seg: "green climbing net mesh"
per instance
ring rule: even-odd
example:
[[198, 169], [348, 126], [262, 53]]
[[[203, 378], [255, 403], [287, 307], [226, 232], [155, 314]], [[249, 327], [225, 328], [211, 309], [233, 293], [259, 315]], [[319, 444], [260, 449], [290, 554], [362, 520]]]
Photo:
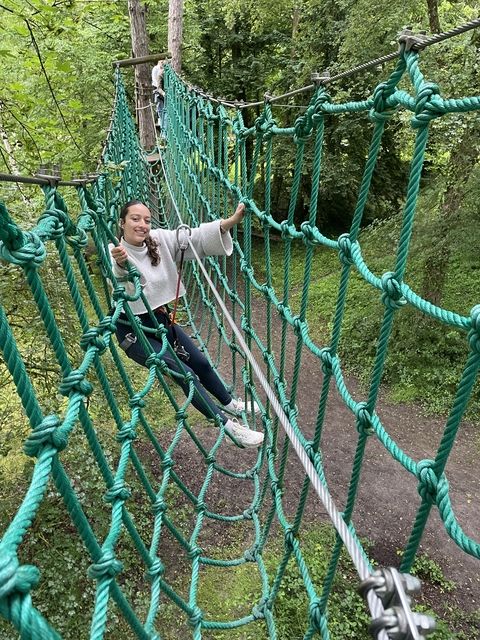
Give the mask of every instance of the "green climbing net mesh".
[[[328, 491], [321, 453], [328, 394], [335, 386], [355, 421], [357, 438], [341, 520], [354, 537], [352, 520], [368, 438], [377, 440], [396, 463], [417, 480], [420, 502], [400, 568], [409, 571], [433, 506], [449, 535], [462, 550], [480, 558], [480, 545], [465, 535], [453, 513], [444, 471], [480, 365], [480, 305], [467, 318], [429, 303], [403, 282], [430, 122], [447, 114], [480, 109], [480, 98], [442, 99], [438, 87], [424, 80], [415, 51], [402, 51], [394, 70], [368, 100], [334, 104], [322, 85], [318, 85], [306, 110], [290, 128], [278, 127], [268, 101], [252, 127], [245, 127], [241, 109], [228, 109], [199, 95], [166, 68], [167, 138], [153, 169], [138, 141], [119, 72], [111, 127], [102, 158], [104, 170], [91, 186], [79, 183], [77, 189], [81, 210], [74, 221], [56, 185], [43, 187], [47, 208], [31, 231], [19, 229], [4, 206], [0, 209], [0, 257], [22, 271], [62, 375], [57, 392], [66, 399], [54, 415], [40, 403], [2, 306], [0, 310], [0, 347], [32, 430], [24, 450], [35, 459], [30, 485], [0, 542], [0, 613], [24, 638], [58, 639], [61, 635], [35, 604], [35, 588], [41, 579], [39, 568], [22, 560], [22, 548], [43, 501], [50, 499], [49, 481], [61, 497], [89, 563], [88, 575], [95, 586], [94, 601], [85, 605], [85, 615], [91, 616], [91, 639], [109, 637], [114, 610], [129, 628], [121, 637], [160, 638], [164, 608], [188, 629], [177, 636], [199, 638], [215, 630], [231, 630], [248, 625], [255, 637], [278, 638], [274, 609], [288, 566], [294, 565], [306, 596], [304, 638], [331, 637], [328, 604], [343, 545], [338, 535], [321, 583], [313, 577], [303, 552], [301, 529], [312, 478], [301, 472], [296, 494], [284, 491], [292, 465], [299, 464], [269, 396], [259, 383], [220, 302], [241, 327], [248, 349], [260, 355], [266, 380], [319, 482]], [[194, 386], [186, 397], [178, 393], [161, 355], [169, 348], [162, 326], [154, 330], [164, 346], [161, 354], [151, 354], [142, 379], [111, 339], [128, 300], [142, 295], [139, 273], [130, 267], [128, 277], [136, 293], [129, 295], [111, 271], [107, 245], [114, 241], [119, 207], [133, 197], [149, 203], [157, 225], [176, 227], [180, 220], [191, 225], [228, 215], [239, 198], [248, 205], [242, 233], [234, 231], [234, 257], [205, 260], [205, 267], [221, 301], [213, 294], [198, 263], [190, 262], [183, 275], [188, 292], [181, 317], [215, 367], [227, 366], [226, 381], [262, 407], [262, 419], [249, 416], [251, 427], [265, 429], [265, 445], [256, 452], [238, 452], [238, 467], [222, 463], [222, 452], [229, 442], [220, 423], [198, 427], [199, 414], [190, 409]], [[375, 410], [394, 318], [405, 304], [445, 325], [464, 330], [470, 351], [435, 458], [415, 461], [393, 441]], [[375, 275], [364, 261], [358, 236], [386, 125], [397, 112], [411, 112], [414, 146], [401, 231], [392, 272]], [[325, 117], [366, 112], [371, 118], [372, 136], [350, 231], [335, 240], [324, 236], [316, 225]], [[381, 296], [384, 311], [368, 393], [365, 401], [355, 401], [343, 375], [338, 349], [350, 277], [356, 271], [371, 287], [372, 296]], [[243, 565], [255, 567], [259, 588], [239, 617], [208, 616], [198, 599], [203, 570], [222, 571]], [[341, 274], [329, 345], [318, 347], [305, 320], [313, 281], [312, 260], [320, 245], [338, 252]], [[107, 489], [103, 499], [111, 513], [106, 528], [98, 527], [84, 506], [77, 479], [70, 476], [63, 460], [71, 438], [80, 432]], [[69, 353], [49, 302], [43, 266], [54, 255], [72, 298], [70, 325], [78, 330], [80, 351]], [[288, 218], [279, 224], [272, 215], [272, 155], [275, 141], [282, 139], [296, 150]], [[244, 550], [225, 559], [209, 556], [201, 549], [201, 535], [212, 526], [214, 534], [243, 525], [246, 529]], [[316, 359], [318, 386], [313, 432], [307, 434], [298, 417], [302, 403], [301, 368], [306, 354]], [[310, 175], [309, 216], [298, 229], [293, 222], [302, 177]], [[166, 569], [183, 557], [192, 571], [187, 590], [176, 589]], [[283, 282], [273, 281], [270, 253], [275, 234], [283, 240]], [[144, 569], [129, 581], [122, 578], [127, 560], [122, 557], [127, 538]], [[303, 281], [301, 291], [292, 292], [290, 275], [295, 245], [302, 247]], [[265, 554], [280, 530], [285, 544], [275, 565], [267, 567]], [[187, 534], [171, 504], [182, 494], [182, 513], [190, 512], [192, 525]], [[231, 504], [210, 505], [209, 489], [219, 482]], [[94, 244], [101, 274], [93, 274], [84, 254], [89, 239]], [[107, 454], [103, 434], [111, 423], [116, 429], [115, 455]], [[252, 238], [255, 228], [261, 231], [259, 267], [253, 268]], [[165, 429], [158, 403], [159, 386], [170, 403], [161, 405], [176, 428]], [[265, 198], [261, 208], [253, 196], [260, 180]], [[90, 405], [97, 397], [103, 405], [102, 414], [91, 415]], [[397, 88], [401, 79], [410, 79], [411, 93]], [[358, 554], [371, 570], [367, 555], [357, 539]], [[142, 327], [134, 326], [139, 340], [149, 349]], [[193, 488], [188, 467], [193, 467], [196, 483]]]

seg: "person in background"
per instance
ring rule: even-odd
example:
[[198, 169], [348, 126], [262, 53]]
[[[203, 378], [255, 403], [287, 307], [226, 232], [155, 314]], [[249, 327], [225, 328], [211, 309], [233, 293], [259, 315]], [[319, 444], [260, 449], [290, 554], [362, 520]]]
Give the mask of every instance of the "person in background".
[[[182, 362], [181, 366], [169, 350], [162, 356], [171, 371], [178, 373], [191, 372], [195, 387], [192, 404], [209, 419], [218, 415], [227, 432], [234, 437], [241, 447], [259, 447], [265, 438], [263, 433], [251, 430], [234, 418], [228, 418], [220, 407], [211, 399], [212, 395], [226, 411], [239, 416], [246, 409], [245, 402], [240, 398], [233, 398], [207, 359], [181, 327], [171, 321], [168, 304], [177, 299], [177, 288], [180, 283], [178, 297], [185, 295], [185, 289], [179, 278], [177, 267], [182, 252], [178, 244], [177, 230], [151, 229], [151, 213], [147, 206], [138, 200], [132, 200], [124, 205], [120, 214], [119, 245], [109, 244], [113, 272], [116, 277], [126, 276], [126, 260], [139, 271], [144, 295], [158, 322], [167, 328], [167, 340]], [[229, 232], [231, 228], [243, 220], [245, 207], [241, 202], [233, 215], [228, 218], [201, 224], [196, 228], [191, 229], [190, 241], [201, 258], [211, 255], [232, 255], [233, 243]], [[119, 343], [129, 357], [144, 367], [148, 356], [134, 334], [124, 313], [116, 331]], [[142, 300], [128, 301], [132, 313], [147, 327], [155, 326]], [[146, 337], [153, 351], [157, 353], [162, 349], [162, 340], [147, 332]], [[189, 393], [189, 385], [182, 376], [173, 376], [185, 393]], [[184, 259], [192, 260], [195, 256], [189, 245], [184, 251]], [[124, 286], [128, 294], [134, 293], [134, 284], [127, 281]], [[253, 402], [253, 410], [259, 414], [259, 406]]]
[[165, 95], [163, 83], [164, 69], [164, 60], [159, 60], [156, 65], [152, 69], [152, 80], [153, 96], [158, 118], [157, 124], [163, 131], [164, 125]]

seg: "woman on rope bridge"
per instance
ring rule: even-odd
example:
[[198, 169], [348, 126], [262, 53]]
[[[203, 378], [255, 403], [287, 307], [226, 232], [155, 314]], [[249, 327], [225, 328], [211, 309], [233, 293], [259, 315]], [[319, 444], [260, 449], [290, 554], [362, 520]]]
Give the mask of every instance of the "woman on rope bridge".
[[[158, 322], [166, 327], [168, 342], [182, 361], [181, 367], [170, 351], [165, 352], [163, 359], [171, 371], [183, 374], [189, 372], [193, 375], [195, 387], [192, 404], [208, 418], [219, 416], [226, 430], [243, 447], [258, 447], [263, 443], [264, 435], [241, 424], [234, 418], [228, 418], [213, 401], [209, 394], [213, 395], [228, 412], [239, 415], [245, 410], [244, 400], [232, 397], [206, 358], [180, 326], [172, 322], [167, 304], [186, 294], [176, 266], [183, 254], [185, 259], [194, 259], [193, 251], [186, 243], [182, 251], [179, 245], [179, 231], [187, 232], [185, 227], [178, 230], [151, 229], [151, 212], [141, 201], [133, 200], [124, 205], [120, 214], [119, 246], [109, 245], [114, 275], [120, 278], [126, 275], [126, 260], [140, 272], [143, 293]], [[228, 218], [205, 223], [191, 230], [190, 241], [201, 258], [210, 255], [232, 255], [233, 245], [229, 230], [243, 220], [245, 207], [241, 202], [233, 215]], [[148, 356], [133, 333], [123, 313], [116, 334], [120, 345], [133, 360], [144, 366]], [[128, 301], [132, 311], [146, 327], [155, 327], [142, 300]], [[147, 340], [156, 354], [162, 350], [162, 340], [146, 333]], [[186, 394], [189, 390], [188, 383], [181, 375], [178, 381]], [[254, 402], [254, 412], [259, 413], [259, 406]]]

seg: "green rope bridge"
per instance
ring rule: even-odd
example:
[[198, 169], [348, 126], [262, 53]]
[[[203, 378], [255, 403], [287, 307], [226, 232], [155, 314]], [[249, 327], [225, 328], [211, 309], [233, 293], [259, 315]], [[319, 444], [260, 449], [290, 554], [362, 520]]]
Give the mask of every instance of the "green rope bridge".
[[[118, 69], [114, 112], [102, 160], [104, 169], [92, 186], [79, 182], [77, 189], [81, 211], [74, 222], [55, 183], [44, 185], [45, 211], [31, 231], [19, 229], [3, 204], [0, 210], [0, 258], [22, 270], [62, 374], [58, 390], [65, 399], [64, 410], [51, 415], [44, 411], [25, 368], [4, 308], [0, 305], [0, 347], [32, 430], [24, 451], [36, 459], [30, 485], [0, 543], [0, 614], [25, 638], [48, 640], [61, 637], [35, 605], [35, 587], [41, 578], [38, 568], [21, 562], [22, 546], [51, 481], [61, 498], [90, 559], [89, 577], [96, 583], [90, 638], [98, 640], [108, 633], [112, 603], [130, 627], [129, 638], [161, 639], [160, 617], [163, 603], [169, 601], [190, 624], [192, 637], [198, 640], [206, 630], [229, 630], [253, 624], [259, 637], [277, 638], [274, 607], [289, 560], [296, 564], [309, 604], [305, 614], [304, 638], [330, 638], [328, 603], [345, 538], [338, 533], [322, 586], [314, 583], [302, 550], [300, 531], [313, 475], [328, 497], [321, 447], [329, 391], [335, 386], [356, 421], [357, 441], [346, 502], [338, 519], [357, 549], [357, 560], [369, 573], [373, 570], [351, 522], [368, 438], [376, 438], [395, 461], [416, 479], [421, 500], [399, 570], [411, 569], [430, 513], [435, 507], [449, 536], [464, 552], [480, 558], [480, 544], [465, 535], [453, 513], [445, 469], [480, 366], [480, 305], [466, 317], [424, 301], [404, 280], [430, 123], [434, 118], [480, 109], [480, 98], [443, 99], [437, 86], [425, 80], [419, 68], [419, 53], [402, 47], [393, 73], [376, 88], [371, 99], [335, 104], [319, 82], [305, 111], [290, 128], [278, 127], [268, 100], [253, 126], [245, 127], [241, 108], [230, 109], [193, 91], [167, 67], [166, 73], [167, 141], [154, 172], [139, 144]], [[180, 219], [192, 226], [230, 213], [232, 201], [242, 200], [248, 205], [242, 235], [235, 231], [233, 258], [189, 263], [184, 278], [188, 293], [183, 313], [194, 337], [216, 367], [230, 355], [229, 381], [244, 388], [246, 399], [260, 403], [263, 418], [251, 426], [266, 430], [265, 444], [256, 454], [243, 452], [237, 457], [243, 471], [220, 464], [225, 434], [220, 422], [206, 429], [191, 426], [200, 414], [190, 411], [194, 383], [187, 397], [176, 393], [162, 355], [169, 347], [163, 328], [147, 329], [134, 322], [135, 332], [148, 351], [145, 331], [154, 331], [163, 341], [162, 353], [149, 355], [145, 382], [140, 386], [127, 374], [127, 361], [112, 340], [121, 312], [130, 313], [126, 301], [142, 296], [139, 273], [130, 266], [128, 278], [136, 287], [131, 298], [112, 273], [107, 245], [114, 240], [120, 205], [134, 196], [150, 204], [157, 225], [177, 227]], [[405, 304], [445, 325], [463, 330], [470, 350], [435, 459], [413, 460], [392, 439], [375, 410], [394, 319]], [[393, 271], [376, 276], [365, 263], [358, 237], [386, 125], [399, 111], [410, 112], [415, 139], [400, 236]], [[334, 241], [316, 227], [325, 117], [364, 112], [370, 114], [372, 137], [350, 231]], [[348, 389], [337, 354], [351, 272], [356, 269], [385, 307], [368, 394], [364, 401], [355, 401]], [[227, 621], [211, 620], [197, 603], [203, 567], [229, 568], [248, 563], [256, 565], [260, 582], [258, 596], [244, 617]], [[97, 534], [61, 459], [72, 432], [81, 430], [107, 488], [103, 499], [111, 508], [111, 523], [105, 535]], [[338, 253], [341, 275], [330, 343], [320, 348], [312, 338], [306, 321], [314, 253], [320, 244]], [[56, 322], [41, 274], [47, 257], [57, 259], [71, 295], [79, 341], [78, 362], [72, 361]], [[296, 157], [287, 219], [278, 224], [272, 215], [272, 157], [275, 140], [282, 138], [294, 145]], [[198, 543], [204, 528], [220, 522], [224, 528], [242, 523], [249, 527], [251, 543], [239, 557], [225, 560], [206, 556]], [[313, 438], [308, 439], [298, 418], [302, 401], [300, 371], [305, 350], [316, 357], [322, 372]], [[149, 596], [140, 608], [122, 581], [122, 539], [131, 538], [149, 581]], [[180, 553], [192, 563], [188, 597], [177, 592], [167, 578], [161, 546], [166, 530]], [[242, 495], [248, 495], [248, 506], [228, 515], [209, 509], [209, 488], [217, 481], [235, 480]], [[302, 451], [310, 470], [304, 477], [293, 518], [288, 518], [284, 493], [293, 444]], [[105, 415], [117, 426], [118, 460], [115, 466], [101, 444], [102, 425], [89, 414], [90, 395], [101, 395]], [[168, 444], [159, 442], [161, 416], [148, 415], [149, 398], [157, 394], [159, 384], [175, 411], [176, 427]], [[151, 535], [145, 540], [128, 504], [132, 496], [126, 477], [133, 476], [152, 512]], [[192, 491], [175, 462], [175, 455], [186, 446], [205, 464], [198, 492]], [[293, 311], [290, 271], [294, 241], [303, 242], [304, 274], [298, 313]], [[172, 488], [183, 494], [195, 521], [190, 537], [186, 536], [167, 507]], [[284, 254], [284, 280], [280, 292], [274, 288], [269, 255], [274, 232], [282, 235]], [[311, 157], [309, 218], [296, 228], [294, 217], [301, 181]], [[275, 522], [284, 534], [284, 552], [273, 573], [268, 572], [263, 554], [275, 535]], [[252, 226], [262, 228], [266, 280], [261, 282], [252, 264]], [[140, 443], [147, 441], [160, 462], [156, 480], [142, 464]], [[89, 238], [95, 245], [102, 276], [95, 284], [84, 255]], [[259, 385], [250, 351], [260, 352], [265, 376]], [[264, 190], [263, 208], [253, 198], [260, 175]], [[411, 93], [398, 88], [400, 81], [410, 79]], [[288, 362], [288, 341], [295, 343], [293, 359]], [[274, 322], [280, 327], [279, 346], [275, 347]], [[282, 436], [285, 422], [294, 440]], [[241, 324], [242, 335], [225, 320]], [[121, 386], [128, 395], [126, 403], [117, 390]], [[286, 372], [291, 365], [293, 374], [287, 386]], [[204, 268], [217, 293], [209, 288]], [[203, 444], [213, 434], [213, 445]]]

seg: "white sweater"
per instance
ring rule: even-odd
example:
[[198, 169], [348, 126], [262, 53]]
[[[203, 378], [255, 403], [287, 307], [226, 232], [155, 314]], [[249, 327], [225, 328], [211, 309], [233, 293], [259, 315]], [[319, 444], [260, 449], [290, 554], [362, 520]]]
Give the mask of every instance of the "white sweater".
[[[126, 248], [129, 255], [128, 261], [137, 268], [141, 275], [141, 281], [143, 293], [152, 309], [170, 302], [175, 299], [176, 288], [178, 279], [177, 262], [179, 262], [181, 253], [177, 241], [176, 230], [155, 229], [150, 232], [150, 236], [157, 242], [160, 259], [159, 265], [152, 266], [145, 244], [141, 246], [135, 246], [128, 243], [122, 238], [120, 242]], [[192, 229], [191, 241], [200, 258], [212, 255], [231, 255], [233, 250], [233, 243], [229, 233], [222, 234], [220, 230], [220, 219], [212, 222], [204, 223], [198, 227]], [[146, 312], [146, 308], [141, 299], [128, 303], [133, 313], [138, 315]], [[127, 274], [127, 270], [121, 267], [111, 258], [114, 276], [123, 277]], [[134, 293], [135, 288], [132, 282], [121, 282], [129, 296]], [[185, 252], [185, 260], [191, 260], [195, 258], [189, 246]], [[185, 292], [184, 283], [180, 283], [179, 296], [183, 296]], [[110, 251], [114, 245], [110, 243], [109, 247]]]

